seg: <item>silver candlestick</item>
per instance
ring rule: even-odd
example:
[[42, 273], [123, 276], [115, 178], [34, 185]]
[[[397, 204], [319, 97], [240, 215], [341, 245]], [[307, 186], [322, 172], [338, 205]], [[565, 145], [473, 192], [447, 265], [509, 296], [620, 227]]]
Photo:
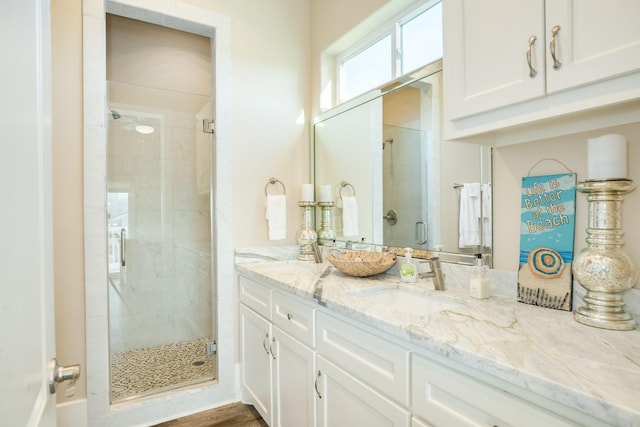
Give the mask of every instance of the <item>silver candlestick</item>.
[[581, 250], [575, 259], [572, 266], [574, 277], [587, 291], [583, 298], [585, 305], [574, 310], [574, 320], [584, 324], [605, 329], [620, 330], [633, 330], [637, 325], [625, 308], [622, 294], [635, 285], [638, 273], [627, 253], [623, 250], [622, 209], [623, 195], [633, 190], [636, 185], [630, 180], [594, 180], [579, 183], [576, 190], [587, 194], [588, 205], [587, 247]]
[[318, 206], [320, 206], [321, 210], [321, 221], [320, 228], [318, 231], [318, 241], [320, 245], [327, 246], [332, 246], [336, 238], [336, 233], [332, 226], [333, 221], [332, 216], [332, 209], [335, 205], [335, 203], [331, 201], [329, 202], [318, 202]]
[[317, 236], [316, 232], [313, 228], [313, 217], [312, 219], [313, 207], [317, 204], [312, 201], [301, 201], [297, 204], [303, 208], [302, 215], [302, 224], [296, 235], [296, 240], [300, 247], [300, 252], [297, 257], [298, 260], [307, 261], [315, 261], [315, 254], [313, 246], [317, 241]]

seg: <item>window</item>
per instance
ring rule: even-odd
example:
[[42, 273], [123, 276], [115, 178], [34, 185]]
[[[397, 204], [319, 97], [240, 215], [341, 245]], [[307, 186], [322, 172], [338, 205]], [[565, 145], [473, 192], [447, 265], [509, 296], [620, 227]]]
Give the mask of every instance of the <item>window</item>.
[[344, 61], [340, 69], [340, 100], [343, 101], [352, 98], [386, 82], [393, 78], [392, 62], [390, 56], [392, 43], [390, 34], [372, 45], [361, 51], [351, 58]]
[[340, 103], [380, 86], [387, 82], [442, 58], [442, 10], [440, 2], [435, 3], [431, 1], [426, 5], [403, 16], [382, 27], [378, 32], [337, 57], [338, 81], [338, 98]]
[[402, 74], [410, 72], [434, 61], [442, 58], [443, 47], [442, 44], [442, 11], [441, 2], [431, 8], [419, 14], [403, 24], [399, 24], [400, 30], [400, 38], [401, 64]]

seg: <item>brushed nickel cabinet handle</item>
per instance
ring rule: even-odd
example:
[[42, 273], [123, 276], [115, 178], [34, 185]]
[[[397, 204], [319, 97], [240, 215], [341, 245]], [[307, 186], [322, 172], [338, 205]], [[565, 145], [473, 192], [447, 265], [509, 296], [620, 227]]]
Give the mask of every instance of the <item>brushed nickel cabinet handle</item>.
[[292, 320], [293, 316], [293, 314], [289, 313], [287, 313], [287, 318], [288, 320]]
[[529, 77], [531, 78], [535, 78], [537, 74], [537, 72], [533, 66], [532, 61], [532, 48], [537, 38], [535, 35], [531, 35], [528, 41], [528, 46], [526, 54], [527, 61], [529, 69]]
[[267, 332], [264, 339], [263, 340], [263, 347], [266, 353], [267, 354], [269, 355], [270, 354], [270, 350], [266, 345], [266, 341], [267, 341], [269, 337], [269, 333]]
[[271, 354], [274, 360], [276, 359], [276, 355], [274, 351], [273, 353], [272, 347], [273, 343], [277, 342], [275, 338], [273, 338], [271, 344], [269, 346], [269, 351]]
[[319, 399], [322, 399], [322, 396], [318, 389], [318, 380], [320, 377], [322, 375], [320, 370], [318, 370], [316, 379], [314, 383], [314, 385], [315, 391]]
[[553, 68], [557, 70], [561, 67], [562, 63], [558, 60], [558, 56], [556, 51], [557, 45], [557, 38], [556, 40], [557, 35], [561, 28], [558, 24], [552, 28], [552, 36], [550, 42], [550, 51], [553, 61]]

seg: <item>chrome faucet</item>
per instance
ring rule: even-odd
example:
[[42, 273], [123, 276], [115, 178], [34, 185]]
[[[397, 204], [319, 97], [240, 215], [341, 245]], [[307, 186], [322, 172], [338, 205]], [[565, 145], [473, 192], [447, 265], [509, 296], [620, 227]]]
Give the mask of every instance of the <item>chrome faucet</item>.
[[430, 266], [431, 271], [424, 273], [419, 273], [419, 278], [432, 278], [435, 290], [445, 290], [445, 286], [443, 274], [441, 269], [441, 265], [439, 257], [432, 257], [427, 260]]

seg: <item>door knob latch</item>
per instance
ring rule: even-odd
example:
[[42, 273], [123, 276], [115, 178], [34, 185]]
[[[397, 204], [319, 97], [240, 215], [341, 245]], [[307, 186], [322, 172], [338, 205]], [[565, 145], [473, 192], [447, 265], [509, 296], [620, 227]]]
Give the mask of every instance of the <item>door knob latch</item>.
[[71, 381], [67, 388], [65, 395], [65, 397], [70, 397], [74, 395], [76, 382], [80, 375], [80, 366], [79, 364], [67, 366], [59, 366], [56, 358], [52, 358], [49, 363], [49, 388], [50, 394], [55, 394], [57, 389], [57, 385], [65, 381]]

